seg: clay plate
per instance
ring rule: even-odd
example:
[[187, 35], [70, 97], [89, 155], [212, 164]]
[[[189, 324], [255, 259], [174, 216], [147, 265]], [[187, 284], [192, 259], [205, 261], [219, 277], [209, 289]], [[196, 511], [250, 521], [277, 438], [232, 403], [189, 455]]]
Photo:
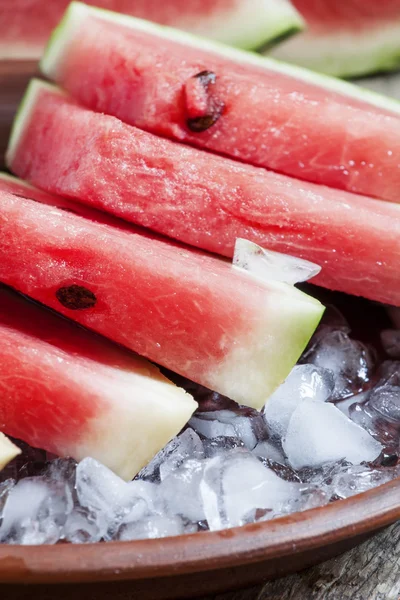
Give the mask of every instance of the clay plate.
[[[316, 509], [267, 522], [216, 532], [207, 532], [156, 540], [102, 543], [76, 546], [65, 544], [54, 546], [28, 547], [0, 545], [0, 583], [25, 584], [47, 584], [78, 583], [82, 585], [58, 586], [52, 589], [49, 598], [75, 599], [89, 590], [83, 583], [93, 582], [89, 589], [95, 599], [110, 597], [114, 600], [128, 598], [152, 599], [173, 599], [245, 587], [294, 572], [332, 557], [358, 544], [374, 533], [400, 518], [400, 478], [368, 492]], [[0, 595], [8, 600], [25, 597], [19, 586], [0, 586]], [[29, 597], [44, 600], [50, 592], [47, 586], [30, 589]]]
[[[56, 546], [27, 547], [0, 545], [0, 597], [10, 600], [26, 598], [28, 592], [31, 600], [91, 598], [111, 598], [115, 600], [131, 598], [150, 599], [173, 599], [217, 592], [244, 587], [291, 573], [323, 561], [353, 547], [374, 533], [400, 518], [400, 479], [365, 493], [322, 507], [271, 521], [218, 532], [207, 532], [164, 539], [82, 545], [60, 544]], [[36, 64], [24, 62], [5, 63], [0, 68], [0, 166], [2, 160], [12, 116], [29, 77], [36, 72]], [[25, 584], [38, 584], [33, 588], [26, 589]]]

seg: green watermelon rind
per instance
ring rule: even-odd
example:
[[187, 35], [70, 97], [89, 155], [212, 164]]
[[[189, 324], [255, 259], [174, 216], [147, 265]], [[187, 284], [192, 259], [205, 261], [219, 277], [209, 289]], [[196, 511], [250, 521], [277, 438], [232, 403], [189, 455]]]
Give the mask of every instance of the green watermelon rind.
[[298, 36], [294, 39], [286, 41], [278, 47], [273, 49], [269, 55], [279, 60], [292, 62], [297, 65], [336, 77], [357, 77], [396, 70], [400, 65], [400, 22], [396, 22], [383, 25], [380, 21], [379, 26], [363, 32], [355, 32], [337, 31], [327, 34], [313, 35], [310, 30]]
[[[30, 112], [35, 103], [36, 95], [42, 87], [47, 87], [54, 91], [55, 87], [51, 84], [47, 83], [33, 77], [29, 83], [26, 89], [15, 116], [12, 127], [5, 158], [5, 161], [8, 166], [11, 164], [14, 154], [15, 149], [20, 139], [23, 132], [26, 120], [29, 119]], [[60, 94], [65, 94], [60, 88], [56, 88]]]
[[79, 2], [72, 2], [58, 26], [54, 31], [50, 39], [40, 64], [41, 71], [45, 76], [57, 81], [58, 66], [78, 24], [84, 20], [87, 15], [91, 15], [119, 25], [144, 32], [185, 45], [196, 48], [203, 52], [215, 53], [229, 60], [250, 65], [289, 76], [302, 81], [358, 100], [395, 113], [400, 113], [400, 102], [335, 78], [251, 52], [227, 46], [223, 44], [198, 37], [188, 33], [132, 17], [115, 13], [102, 9], [90, 7]]

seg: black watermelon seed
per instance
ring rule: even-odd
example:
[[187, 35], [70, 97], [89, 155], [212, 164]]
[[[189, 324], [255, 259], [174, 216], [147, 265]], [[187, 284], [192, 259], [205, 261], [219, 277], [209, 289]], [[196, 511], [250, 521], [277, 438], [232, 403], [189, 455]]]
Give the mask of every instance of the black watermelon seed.
[[59, 288], [56, 293], [56, 296], [59, 302], [65, 307], [72, 310], [84, 310], [95, 306], [97, 299], [94, 293], [85, 287], [77, 285], [72, 285], [65, 287]]

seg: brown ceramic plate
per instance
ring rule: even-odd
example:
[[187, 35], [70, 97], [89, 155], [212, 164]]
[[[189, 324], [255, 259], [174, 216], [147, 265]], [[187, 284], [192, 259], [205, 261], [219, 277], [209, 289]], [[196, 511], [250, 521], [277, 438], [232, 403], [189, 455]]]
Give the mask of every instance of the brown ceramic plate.
[[[290, 573], [320, 562], [351, 548], [382, 528], [400, 519], [400, 479], [363, 494], [323, 507], [271, 521], [218, 532], [209, 532], [164, 539], [71, 546], [64, 543], [56, 546], [26, 547], [0, 545], [0, 584], [14, 584], [12, 587], [0, 585], [0, 598], [16, 598], [18, 584], [46, 584], [36, 592], [29, 592], [30, 597], [75, 598], [88, 591], [86, 587], [80, 592], [76, 585], [58, 588], [50, 593], [46, 591], [47, 584], [102, 582], [90, 586], [91, 597], [130, 598], [150, 599], [187, 597], [247, 586]], [[0, 64], [0, 160], [1, 164], [12, 117], [29, 77], [37, 71], [34, 63], [15, 62]], [[17, 598], [25, 598], [26, 594], [22, 591]]]
[[[290, 573], [320, 562], [351, 548], [369, 536], [400, 518], [400, 479], [368, 492], [316, 509], [267, 522], [216, 532], [207, 532], [164, 539], [79, 545], [62, 544], [55, 546], [28, 547], [0, 545], [0, 583], [26, 584], [31, 583], [66, 583], [115, 582], [96, 584], [102, 597], [109, 594], [113, 600], [124, 596], [126, 591], [141, 599], [176, 598], [217, 592], [247, 586]], [[63, 588], [62, 597], [71, 598], [76, 597], [77, 589], [73, 586]]]

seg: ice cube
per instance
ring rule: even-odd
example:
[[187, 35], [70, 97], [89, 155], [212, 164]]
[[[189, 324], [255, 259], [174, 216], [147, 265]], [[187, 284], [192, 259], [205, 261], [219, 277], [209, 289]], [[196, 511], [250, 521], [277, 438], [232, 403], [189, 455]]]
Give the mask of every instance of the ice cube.
[[241, 525], [248, 522], [248, 515], [260, 509], [265, 509], [265, 514], [278, 512], [281, 505], [298, 492], [299, 484], [290, 483], [281, 479], [271, 470], [267, 468], [247, 450], [237, 449], [209, 460], [204, 470], [204, 475], [200, 483], [200, 491], [206, 519], [211, 530], [216, 530]]
[[72, 543], [92, 543], [99, 542], [102, 537], [104, 527], [100, 529], [97, 523], [93, 521], [90, 513], [88, 510], [81, 507], [76, 507], [70, 514], [63, 528], [62, 534], [62, 538]]
[[164, 458], [159, 467], [160, 479], [162, 480], [181, 465], [186, 459], [191, 458], [199, 460], [204, 457], [204, 451], [201, 439], [193, 429], [189, 428], [177, 437], [172, 449]]
[[217, 455], [223, 453], [232, 449], [241, 448], [245, 448], [243, 441], [238, 438], [234, 437], [226, 437], [222, 436], [211, 439], [204, 439], [203, 444], [206, 458], [212, 458]]
[[355, 464], [376, 460], [382, 449], [382, 445], [367, 432], [349, 419], [332, 404], [319, 402], [314, 400], [307, 399], [300, 403], [291, 418], [283, 442], [283, 448], [291, 466], [297, 470], [307, 466], [314, 467], [343, 459]]
[[[220, 419], [212, 417], [213, 413], [204, 412], [194, 415], [189, 422], [189, 424], [196, 432], [209, 439], [220, 437], [236, 437], [236, 433], [232, 423], [226, 423], [219, 420]], [[214, 411], [218, 413], [219, 411]]]
[[390, 469], [371, 469], [362, 465], [358, 466], [351, 466], [343, 469], [334, 476], [331, 487], [334, 494], [340, 498], [346, 498], [365, 491], [388, 482], [400, 475], [399, 469], [394, 468]]
[[309, 364], [295, 366], [285, 381], [274, 393], [268, 400], [264, 408], [263, 414], [268, 426], [268, 428], [273, 435], [280, 437], [284, 435], [288, 426], [291, 417], [300, 402], [306, 398], [324, 402], [330, 398], [334, 387], [334, 382], [333, 375], [329, 370]]
[[302, 362], [310, 363], [323, 368], [331, 370], [334, 374], [335, 380], [335, 386], [332, 398], [334, 400], [339, 400], [362, 391], [370, 379], [375, 362], [374, 357], [370, 349], [364, 344], [358, 341], [352, 339], [343, 331], [338, 331], [329, 331], [324, 335], [318, 338], [315, 344], [312, 345], [302, 357]]
[[70, 484], [71, 487], [75, 487], [76, 469], [77, 464], [75, 460], [70, 458], [58, 458], [48, 463], [46, 468], [43, 472], [43, 476], [50, 481], [55, 482], [62, 482]]
[[137, 522], [122, 525], [116, 539], [123, 541], [138, 539], [153, 538], [160, 538], [179, 535], [183, 534], [185, 530], [183, 521], [179, 516], [171, 517], [156, 515]]
[[239, 438], [247, 448], [252, 449], [256, 446], [258, 440], [258, 436], [266, 436], [267, 434], [262, 416], [256, 411], [244, 411], [240, 413], [228, 410], [196, 413], [189, 423], [200, 434], [209, 439], [221, 437]]
[[256, 447], [254, 448], [253, 453], [256, 457], [267, 459], [274, 461], [278, 463], [285, 463], [285, 458], [281, 449], [278, 445], [271, 442], [271, 441], [266, 440], [258, 443]]
[[166, 511], [168, 516], [180, 516], [194, 522], [203, 520], [205, 517], [199, 492], [199, 487], [203, 476], [203, 472], [208, 460], [202, 460], [188, 459], [180, 467], [173, 471], [162, 481], [159, 491], [164, 501]]
[[396, 329], [394, 330], [383, 330], [381, 333], [381, 342], [384, 350], [389, 357], [397, 359], [400, 359], [400, 329]]
[[300, 488], [299, 493], [295, 495], [282, 505], [280, 512], [275, 516], [277, 516], [299, 512], [323, 506], [329, 503], [331, 495], [325, 490], [315, 486], [309, 485], [311, 486], [305, 486]]
[[268, 250], [246, 239], [238, 238], [235, 244], [233, 263], [235, 267], [243, 269], [262, 279], [278, 281], [293, 284], [306, 281], [317, 275], [321, 270], [320, 266], [308, 261], [289, 255]]
[[15, 544], [31, 545], [44, 544], [54, 544], [60, 539], [62, 526], [65, 522], [69, 513], [72, 509], [72, 501], [68, 494], [67, 486], [56, 486], [50, 487], [42, 477], [26, 478], [20, 481], [9, 491], [3, 511], [0, 532], [0, 541]]
[[400, 386], [384, 385], [374, 388], [370, 395], [368, 402], [373, 409], [385, 419], [399, 424], [400, 427]]
[[391, 448], [395, 449], [395, 453], [398, 453], [399, 440], [400, 440], [399, 426], [393, 422], [386, 419], [373, 409], [368, 400], [367, 402], [362, 404], [356, 403], [351, 405], [349, 409], [349, 416], [353, 422], [363, 428], [381, 443], [386, 448]]
[[109, 469], [97, 461], [91, 458], [86, 458], [78, 464], [76, 472], [76, 487], [78, 500], [81, 506], [88, 509], [92, 519], [106, 539], [111, 539], [123, 521], [135, 510], [135, 506], [139, 503], [139, 514], [142, 514], [143, 503], [148, 504], [142, 493], [144, 485], [152, 486], [150, 482], [136, 481], [128, 484]]

